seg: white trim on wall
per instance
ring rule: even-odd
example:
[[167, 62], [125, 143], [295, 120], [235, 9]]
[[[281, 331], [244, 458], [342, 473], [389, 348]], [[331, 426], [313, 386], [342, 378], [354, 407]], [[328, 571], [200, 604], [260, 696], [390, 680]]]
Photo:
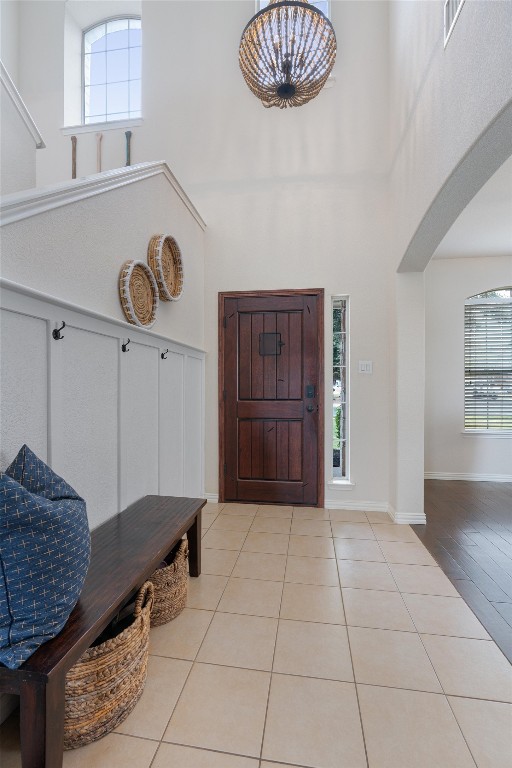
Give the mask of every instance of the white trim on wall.
[[125, 321], [117, 319], [72, 303], [51, 295], [0, 277], [0, 288], [6, 290], [19, 294], [28, 298], [50, 303], [53, 305], [68, 311], [77, 312], [83, 315], [124, 328], [129, 333], [136, 334], [143, 334], [160, 340], [165, 343], [178, 344], [180, 347], [204, 354], [204, 350], [196, 347], [191, 346], [166, 336], [145, 328], [133, 325]]
[[36, 149], [42, 149], [46, 146], [41, 134], [36, 124], [2, 61], [0, 59], [0, 81], [13, 103], [15, 108], [30, 134], [34, 140]]
[[188, 196], [164, 160], [137, 164], [45, 187], [27, 190], [4, 196], [0, 201], [0, 227], [60, 207], [133, 183], [162, 174], [172, 187], [203, 231], [206, 229], [206, 224]]
[[[98, 503], [93, 511], [92, 528], [97, 526], [135, 500], [136, 492], [140, 495], [159, 492], [167, 495], [204, 497], [204, 365], [205, 353], [201, 350], [157, 334], [81, 309], [30, 290], [11, 289], [8, 281], [2, 280], [1, 311], [39, 319], [45, 323], [48, 349], [45, 366], [47, 381], [47, 461], [60, 465], [66, 456], [68, 427], [63, 416], [61, 406], [66, 369], [66, 346], [77, 331], [85, 331], [100, 343], [107, 338], [116, 342], [112, 347], [114, 355], [112, 369], [116, 371], [115, 396], [117, 446], [112, 446], [112, 451], [117, 451], [116, 469], [112, 476], [113, 489], [110, 505], [104, 509]], [[148, 459], [156, 469], [154, 490], [145, 490], [143, 472], [135, 484], [128, 479], [128, 467], [125, 451], [127, 440], [133, 439], [132, 421], [134, 402], [145, 408], [145, 387], [128, 401], [123, 402], [129, 375], [126, 371], [126, 362], [130, 363], [133, 372], [141, 373], [140, 365], [145, 365], [142, 356], [139, 368], [133, 369], [140, 348], [150, 348], [158, 363], [154, 367], [151, 380], [146, 380], [149, 387], [161, 395], [153, 403], [153, 414], [157, 424], [157, 437], [153, 444], [154, 451]], [[166, 349], [182, 359], [184, 372], [187, 362], [193, 360], [194, 381], [184, 378], [175, 408], [184, 414], [192, 409], [199, 414], [198, 429], [177, 431], [162, 408], [161, 381], [170, 362], [160, 358]], [[172, 441], [174, 452], [183, 456], [183, 462], [170, 483], [169, 449], [164, 440]], [[52, 331], [65, 320], [62, 341], [52, 340]], [[130, 355], [121, 353], [121, 343], [131, 338]], [[22, 383], [16, 396], [18, 403], [29, 391]], [[192, 475], [186, 471], [188, 461], [196, 464], [196, 470]], [[29, 442], [31, 435], [19, 434], [14, 439]], [[4, 408], [15, 407], [15, 403], [2, 403]], [[201, 386], [190, 387], [199, 381]]]
[[431, 472], [425, 472], [424, 476], [426, 480], [457, 480], [481, 482], [497, 482], [512, 483], [512, 475], [498, 474], [459, 473]]
[[133, 118], [131, 119], [121, 120], [74, 125], [75, 126], [65, 126], [60, 129], [63, 136], [78, 134], [95, 133], [94, 132], [128, 128], [143, 126], [143, 118]]

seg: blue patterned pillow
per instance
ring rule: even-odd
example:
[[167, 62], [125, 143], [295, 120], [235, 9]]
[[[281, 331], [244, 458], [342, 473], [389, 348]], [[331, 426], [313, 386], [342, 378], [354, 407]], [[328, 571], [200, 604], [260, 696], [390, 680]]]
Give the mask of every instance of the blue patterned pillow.
[[0, 474], [0, 663], [12, 669], [19, 667], [38, 647], [59, 633], [80, 596], [90, 560], [90, 536], [85, 503], [70, 486], [24, 445], [15, 460], [5, 472]]

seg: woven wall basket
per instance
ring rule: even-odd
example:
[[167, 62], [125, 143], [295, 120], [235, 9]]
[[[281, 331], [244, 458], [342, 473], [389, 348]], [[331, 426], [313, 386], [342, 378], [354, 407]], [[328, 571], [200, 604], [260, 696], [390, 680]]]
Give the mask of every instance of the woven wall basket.
[[159, 626], [175, 618], [184, 609], [187, 597], [188, 571], [187, 567], [188, 551], [188, 541], [183, 540], [173, 562], [166, 567], [156, 570], [150, 578], [154, 586], [154, 600], [151, 615], [151, 626]]
[[154, 324], [159, 301], [158, 294], [158, 287], [154, 276], [148, 265], [141, 261], [129, 260], [122, 265], [119, 277], [119, 291], [122, 308], [129, 323], [142, 327], [150, 328]]
[[100, 738], [115, 729], [129, 714], [141, 696], [146, 681], [149, 646], [150, 614], [153, 601], [153, 584], [146, 582], [137, 595], [133, 622], [117, 636], [87, 650], [67, 674], [65, 688], [64, 749], [77, 748]]
[[155, 235], [150, 240], [148, 247], [148, 263], [156, 278], [159, 290], [160, 299], [164, 301], [175, 301], [181, 298], [183, 290], [184, 277], [183, 264], [180, 249], [175, 239], [169, 235]]

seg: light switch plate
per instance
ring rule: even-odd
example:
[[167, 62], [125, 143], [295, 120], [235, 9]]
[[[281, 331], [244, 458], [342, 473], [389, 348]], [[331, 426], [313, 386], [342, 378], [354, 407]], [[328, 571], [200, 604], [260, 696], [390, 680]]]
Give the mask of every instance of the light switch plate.
[[358, 372], [362, 374], [370, 374], [370, 376], [373, 372], [373, 361], [364, 360], [360, 360], [358, 364]]

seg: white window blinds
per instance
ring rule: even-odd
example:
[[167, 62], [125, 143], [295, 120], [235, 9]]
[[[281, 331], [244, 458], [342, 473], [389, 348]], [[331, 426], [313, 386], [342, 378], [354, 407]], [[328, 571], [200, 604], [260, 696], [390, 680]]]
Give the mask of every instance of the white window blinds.
[[[512, 297], [483, 298], [486, 294], [481, 297], [473, 297], [465, 303], [465, 349], [464, 422], [465, 429], [486, 430], [512, 430]], [[509, 289], [497, 293], [511, 293]]]

